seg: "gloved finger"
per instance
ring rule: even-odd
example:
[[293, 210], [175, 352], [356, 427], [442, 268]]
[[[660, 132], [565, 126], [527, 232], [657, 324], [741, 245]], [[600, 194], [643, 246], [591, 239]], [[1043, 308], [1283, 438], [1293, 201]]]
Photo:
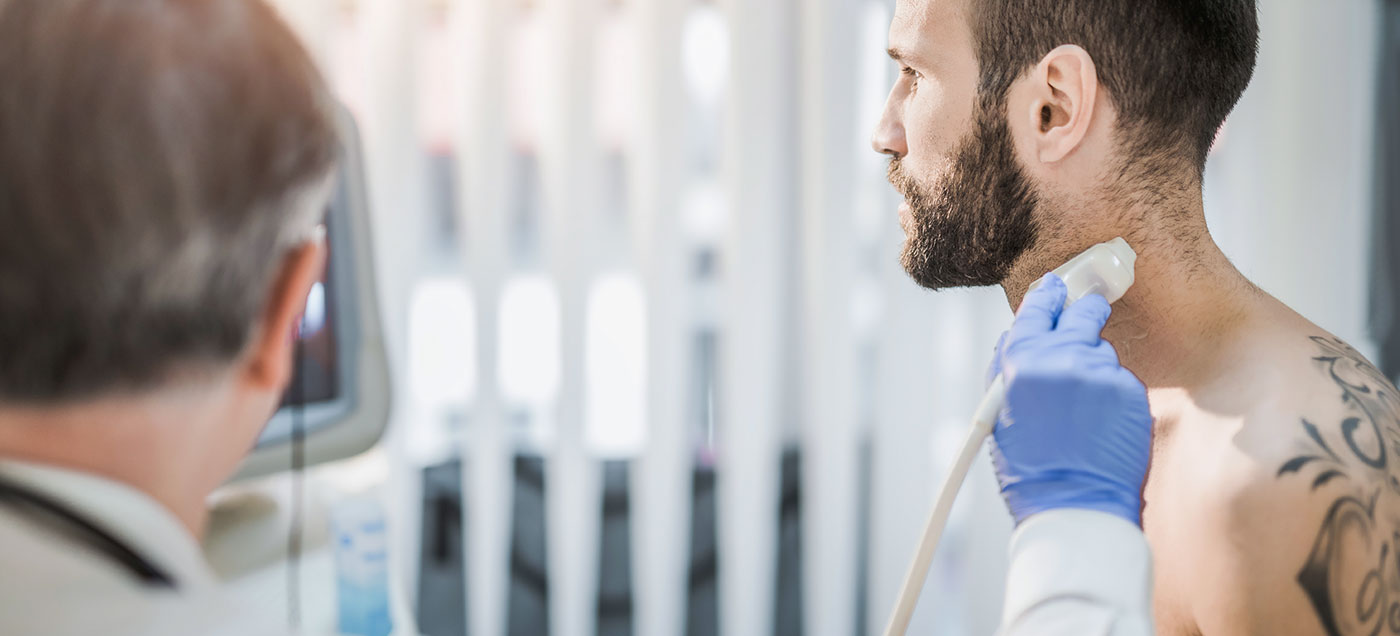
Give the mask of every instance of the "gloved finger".
[[1116, 348], [1109, 342], [1105, 340], [1101, 340], [1095, 347], [1095, 356], [1106, 363], [1110, 363], [1114, 365], [1120, 365], [1120, 360]]
[[1004, 454], [1001, 449], [1001, 446], [994, 433], [987, 445], [989, 454], [993, 463], [994, 469], [998, 474], [1003, 475], [1008, 474], [1008, 462]]
[[1013, 343], [1028, 337], [1049, 332], [1055, 329], [1057, 321], [1064, 306], [1067, 292], [1064, 282], [1055, 274], [1050, 273], [1041, 279], [1041, 284], [1025, 296], [1017, 312], [1016, 318], [1010, 331], [1008, 342]]
[[1120, 358], [1116, 349], [1112, 344], [1105, 340], [1101, 340], [1097, 347], [1099, 355], [1117, 365], [1121, 364]]
[[1089, 368], [1116, 368], [1120, 366], [1119, 358], [1116, 349], [1112, 344], [1105, 340], [1100, 340], [1087, 354], [1086, 366]]
[[1111, 313], [1111, 307], [1103, 296], [1091, 293], [1065, 309], [1058, 321], [1055, 332], [1062, 335], [1066, 341], [1092, 346], [1101, 341], [1101, 333]]
[[984, 388], [990, 386], [994, 379], [1002, 373], [1002, 365], [1001, 361], [1002, 351], [1008, 336], [1008, 332], [1003, 332], [999, 337], [986, 373], [984, 381]]

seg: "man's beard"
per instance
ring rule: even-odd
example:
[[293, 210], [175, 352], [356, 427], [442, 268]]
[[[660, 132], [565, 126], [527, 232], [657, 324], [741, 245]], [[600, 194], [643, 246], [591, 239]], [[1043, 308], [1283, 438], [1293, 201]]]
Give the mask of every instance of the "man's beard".
[[901, 258], [903, 266], [917, 284], [930, 289], [995, 285], [1004, 282], [1017, 259], [1036, 242], [1037, 228], [1032, 215], [1039, 198], [1016, 160], [1008, 126], [997, 110], [980, 105], [973, 129], [956, 147], [951, 168], [929, 187], [904, 172], [900, 158], [892, 159], [888, 177], [912, 209], [912, 221]]

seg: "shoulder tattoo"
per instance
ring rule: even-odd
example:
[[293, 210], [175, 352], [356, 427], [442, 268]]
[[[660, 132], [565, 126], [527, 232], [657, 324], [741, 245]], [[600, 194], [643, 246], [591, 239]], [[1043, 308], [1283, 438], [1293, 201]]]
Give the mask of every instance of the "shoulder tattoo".
[[1369, 636], [1400, 634], [1400, 399], [1392, 382], [1348, 344], [1331, 337], [1311, 337], [1319, 352], [1312, 360], [1326, 379], [1337, 388], [1343, 414], [1332, 421], [1301, 420], [1300, 451], [1277, 470], [1277, 479], [1303, 480], [1314, 497], [1331, 497], [1331, 504], [1297, 579], [1329, 636]]

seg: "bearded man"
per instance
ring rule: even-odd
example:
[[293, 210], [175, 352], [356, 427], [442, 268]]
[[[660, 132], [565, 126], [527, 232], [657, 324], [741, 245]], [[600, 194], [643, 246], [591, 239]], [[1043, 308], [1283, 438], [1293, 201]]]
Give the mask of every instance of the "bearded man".
[[1400, 632], [1400, 406], [1394, 386], [1355, 350], [1251, 284], [1228, 260], [1208, 233], [1201, 200], [1204, 165], [1215, 134], [1251, 80], [1259, 44], [1255, 0], [899, 0], [890, 32], [890, 54], [901, 70], [873, 139], [875, 150], [891, 156], [890, 179], [905, 198], [899, 216], [907, 238], [902, 261], [915, 282], [933, 289], [1001, 284], [1012, 307], [1018, 306], [1030, 283], [1092, 245], [1121, 236], [1137, 251], [1137, 283], [1115, 307], [1102, 336], [1148, 388], [1155, 437], [1152, 467], [1144, 493], [1143, 527], [1155, 556], [1155, 621], [1160, 635], [1368, 635]]

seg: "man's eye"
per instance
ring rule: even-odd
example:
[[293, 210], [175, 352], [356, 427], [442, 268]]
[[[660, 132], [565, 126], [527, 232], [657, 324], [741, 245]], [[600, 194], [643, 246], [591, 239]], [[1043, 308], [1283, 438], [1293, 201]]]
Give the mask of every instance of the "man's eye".
[[902, 67], [901, 71], [903, 75], [916, 78], [918, 77], [918, 73], [913, 69], [906, 66]]

